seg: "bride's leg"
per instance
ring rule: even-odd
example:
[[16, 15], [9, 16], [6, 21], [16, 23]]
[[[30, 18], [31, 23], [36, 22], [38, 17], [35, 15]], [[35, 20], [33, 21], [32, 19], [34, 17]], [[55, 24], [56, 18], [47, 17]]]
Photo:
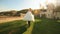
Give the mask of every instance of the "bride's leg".
[[28, 21], [28, 26], [30, 26], [30, 21]]

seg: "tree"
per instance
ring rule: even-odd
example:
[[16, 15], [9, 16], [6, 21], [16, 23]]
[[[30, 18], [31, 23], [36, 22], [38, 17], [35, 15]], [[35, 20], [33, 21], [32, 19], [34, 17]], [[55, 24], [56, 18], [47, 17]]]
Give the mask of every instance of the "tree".
[[57, 6], [54, 11], [60, 12], [60, 6]]

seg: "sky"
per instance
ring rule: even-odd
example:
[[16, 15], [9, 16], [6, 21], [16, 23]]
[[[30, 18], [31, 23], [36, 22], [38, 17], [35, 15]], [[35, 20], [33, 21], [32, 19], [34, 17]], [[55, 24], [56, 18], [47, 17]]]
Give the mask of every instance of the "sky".
[[57, 6], [60, 6], [60, 0], [56, 0], [57, 2]]
[[0, 0], [0, 11], [13, 10], [20, 10], [30, 8], [35, 9], [39, 9], [40, 8], [40, 4], [44, 5], [45, 7], [46, 0]]

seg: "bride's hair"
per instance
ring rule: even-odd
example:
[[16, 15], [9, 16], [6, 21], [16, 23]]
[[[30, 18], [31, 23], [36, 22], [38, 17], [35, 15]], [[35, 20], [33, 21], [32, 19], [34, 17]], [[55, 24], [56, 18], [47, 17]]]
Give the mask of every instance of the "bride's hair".
[[29, 7], [29, 11], [32, 11], [31, 7], [30, 9]]

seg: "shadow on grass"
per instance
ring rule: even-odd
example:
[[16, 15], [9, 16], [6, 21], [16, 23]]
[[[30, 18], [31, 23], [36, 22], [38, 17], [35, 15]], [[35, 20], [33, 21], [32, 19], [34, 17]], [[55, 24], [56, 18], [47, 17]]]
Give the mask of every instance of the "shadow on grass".
[[23, 34], [27, 29], [28, 28], [26, 23], [24, 22], [26, 21], [15, 21], [6, 23], [0, 25], [0, 34]]
[[60, 23], [58, 22], [57, 21], [57, 20], [48, 19], [42, 18], [41, 21], [35, 22], [32, 32], [32, 34], [60, 34]]
[[26, 26], [28, 25], [25, 25], [14, 29], [7, 30], [2, 32], [0, 32], [0, 34], [23, 34], [27, 29], [27, 27]]

